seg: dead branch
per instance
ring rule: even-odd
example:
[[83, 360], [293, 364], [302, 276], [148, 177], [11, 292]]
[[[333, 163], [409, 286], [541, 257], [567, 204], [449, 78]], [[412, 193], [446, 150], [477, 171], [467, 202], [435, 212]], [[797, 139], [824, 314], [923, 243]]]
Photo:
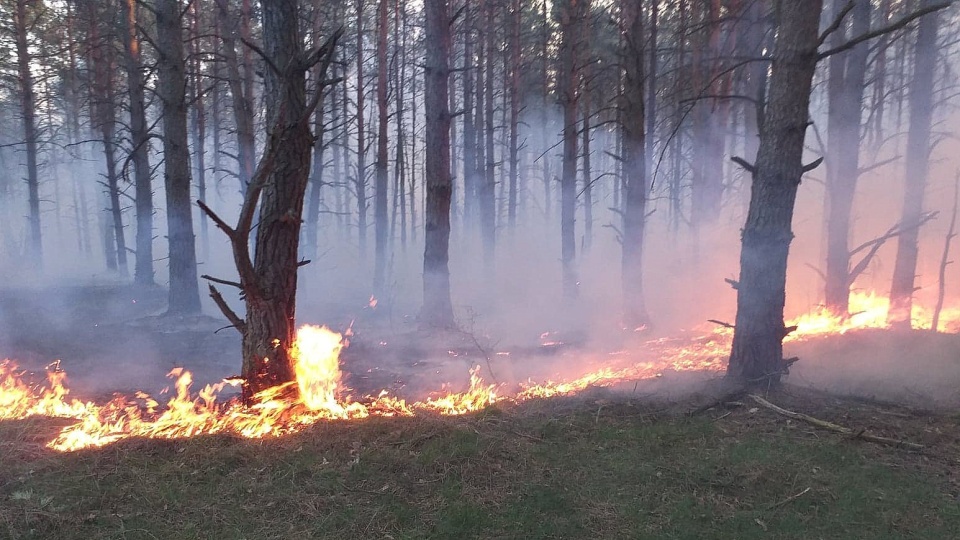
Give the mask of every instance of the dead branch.
[[923, 16], [946, 8], [954, 3], [950, 0], [919, 9], [895, 22], [872, 31], [867, 32], [851, 39], [842, 45], [832, 48], [818, 54], [817, 61], [822, 60], [828, 57], [848, 50], [863, 42], [900, 29], [904, 27], [911, 22]]
[[808, 415], [784, 409], [773, 404], [759, 396], [751, 393], [749, 397], [763, 407], [775, 412], [783, 416], [810, 424], [820, 428], [876, 443], [913, 450], [922, 450], [925, 446], [905, 441], [883, 437], [871, 434], [865, 431], [855, 431], [849, 428], [818, 419]]
[[723, 321], [712, 319], [708, 319], [707, 322], [710, 322], [725, 328], [735, 329], [736, 328], [734, 324], [728, 323]]
[[223, 298], [219, 291], [211, 284], [209, 287], [210, 296], [230, 323], [242, 334], [244, 333], [246, 324], [244, 320], [239, 317], [229, 306]]
[[804, 174], [809, 172], [815, 169], [821, 165], [825, 158], [821, 157], [806, 165], [803, 165], [802, 170]]
[[840, 11], [836, 16], [831, 24], [819, 35], [818, 46], [824, 44], [829, 36], [840, 28], [845, 17], [852, 11], [855, 6], [855, 1], [850, 0]]
[[865, 249], [870, 248], [868, 252], [851, 270], [848, 275], [848, 283], [853, 283], [860, 274], [865, 271], [870, 262], [885, 242], [906, 232], [920, 227], [936, 217], [939, 212], [928, 212], [922, 216], [916, 223], [908, 227], [902, 225], [902, 223], [898, 223], [889, 229], [884, 235], [859, 245], [850, 252], [851, 257], [857, 253]]
[[946, 267], [950, 264], [949, 255], [952, 240], [956, 236], [955, 229], [958, 211], [958, 204], [960, 204], [960, 171], [958, 171], [955, 179], [954, 202], [947, 234], [945, 240], [942, 256], [939, 268], [938, 281], [938, 297], [933, 314], [931, 326], [931, 331], [936, 332], [939, 325], [939, 320], [943, 305], [945, 296], [945, 291]]
[[805, 263], [805, 267], [806, 266], [811, 269], [818, 274], [823, 281], [826, 281], [826, 276], [824, 272], [820, 269], [814, 265], [809, 263]]
[[752, 175], [756, 173], [756, 167], [748, 162], [744, 159], [740, 157], [736, 156], [732, 156], [730, 160], [740, 166]]
[[232, 239], [237, 232], [231, 227], [201, 200], [197, 200], [197, 204], [201, 209], [228, 237]]
[[243, 290], [243, 287], [241, 283], [222, 279], [220, 278], [216, 278], [212, 276], [204, 274], [200, 276], [202, 278], [212, 282], [235, 287], [239, 289]]
[[739, 282], [735, 280], [729, 278], [725, 278], [724, 281], [730, 285], [734, 290], [738, 290], [739, 288]]
[[898, 155], [891, 158], [880, 161], [864, 167], [859, 168], [857, 174], [859, 176], [871, 171], [877, 169], [894, 162], [899, 160], [902, 157]]

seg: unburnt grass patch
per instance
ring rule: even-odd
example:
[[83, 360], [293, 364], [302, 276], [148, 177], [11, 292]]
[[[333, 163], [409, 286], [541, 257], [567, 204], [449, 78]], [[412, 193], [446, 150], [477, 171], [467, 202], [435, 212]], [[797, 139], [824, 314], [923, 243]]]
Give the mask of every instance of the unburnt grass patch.
[[956, 478], [960, 428], [957, 417], [789, 389], [767, 396], [778, 405], [851, 427], [911, 440], [928, 447], [922, 452], [879, 446], [787, 419], [746, 400], [724, 401], [694, 417], [677, 413], [685, 408], [599, 392], [577, 399], [539, 401], [458, 418], [423, 417], [324, 423], [298, 435], [272, 440], [246, 440], [212, 435], [173, 441], [133, 440], [96, 450], [59, 455], [41, 446], [56, 429], [55, 420], [0, 422], [0, 537], [16, 539], [185, 538], [735, 538], [951, 538], [960, 528]]

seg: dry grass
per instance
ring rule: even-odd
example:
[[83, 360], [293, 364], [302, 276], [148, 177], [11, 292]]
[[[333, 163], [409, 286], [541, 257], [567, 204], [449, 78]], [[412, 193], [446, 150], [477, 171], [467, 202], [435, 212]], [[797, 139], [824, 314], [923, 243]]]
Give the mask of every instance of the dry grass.
[[958, 422], [954, 418], [794, 391], [770, 397], [778, 404], [856, 428], [861, 427], [931, 445], [923, 455], [848, 440], [749, 406], [718, 407], [693, 418], [666, 412], [662, 407], [601, 394], [582, 399], [542, 402], [460, 418], [373, 419], [361, 422], [324, 424], [293, 437], [262, 442], [210, 436], [178, 441], [129, 441], [99, 450], [67, 454], [48, 453], [41, 445], [54, 426], [43, 420], [0, 423], [0, 538], [86, 539], [225, 538], [782, 538], [950, 538], [960, 529], [960, 506], [957, 502]]

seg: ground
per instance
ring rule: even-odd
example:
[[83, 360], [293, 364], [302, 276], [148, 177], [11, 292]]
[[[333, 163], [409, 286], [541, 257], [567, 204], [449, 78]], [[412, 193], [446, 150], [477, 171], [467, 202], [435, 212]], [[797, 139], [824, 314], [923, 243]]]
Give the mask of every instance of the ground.
[[[960, 338], [952, 335], [876, 331], [789, 344], [786, 350], [801, 357], [784, 388], [765, 395], [774, 404], [854, 429], [923, 445], [922, 451], [870, 443], [789, 419], [756, 404], [749, 396], [730, 396], [715, 372], [667, 372], [644, 382], [590, 390], [581, 396], [501, 405], [464, 417], [377, 418], [361, 421], [320, 423], [299, 434], [265, 441], [211, 435], [176, 441], [129, 440], [100, 449], [61, 454], [43, 448], [62, 423], [40, 418], [0, 423], [0, 539], [201, 538], [875, 538], [952, 538], [960, 528], [960, 418], [957, 414]], [[157, 316], [164, 300], [162, 292], [112, 287], [78, 287], [39, 291], [0, 291], [0, 356], [15, 357], [33, 370], [61, 357], [75, 391], [89, 397], [163, 384], [163, 374], [173, 365], [187, 365], [207, 381], [234, 373], [240, 342], [232, 330], [212, 333], [223, 324], [212, 318], [171, 319]], [[629, 354], [589, 351], [577, 346], [578, 336], [549, 336], [567, 344], [501, 344], [472, 333], [431, 336], [411, 331], [389, 333], [370, 324], [356, 324], [357, 333], [345, 359], [350, 384], [360, 392], [386, 388], [412, 396], [464, 376], [468, 367], [478, 362], [503, 380], [546, 375], [572, 362], [628, 362], [659, 354], [658, 345], [646, 345]]]
[[828, 397], [792, 387], [767, 397], [782, 406], [929, 446], [920, 454], [843, 437], [788, 420], [745, 400], [719, 405], [693, 417], [683, 414], [678, 404], [639, 402], [602, 390], [577, 399], [548, 400], [456, 418], [377, 419], [356, 423], [327, 423], [286, 439], [255, 441], [213, 436], [177, 441], [128, 441], [99, 450], [57, 455], [40, 448], [54, 422], [38, 420], [0, 423], [0, 538], [144, 538], [558, 538], [952, 538], [960, 528], [957, 474], [960, 426], [956, 417]]

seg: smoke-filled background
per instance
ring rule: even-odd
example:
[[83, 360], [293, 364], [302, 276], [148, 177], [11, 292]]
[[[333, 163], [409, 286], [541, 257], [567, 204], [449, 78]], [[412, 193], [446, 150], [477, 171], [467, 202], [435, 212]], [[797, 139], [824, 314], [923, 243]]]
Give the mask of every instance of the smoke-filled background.
[[[750, 174], [730, 157], [753, 161], [759, 141], [758, 106], [762, 108], [776, 32], [772, 3], [764, 0], [599, 2], [493, 0], [453, 3], [450, 93], [453, 190], [450, 247], [451, 291], [459, 327], [492, 349], [538, 345], [553, 335], [592, 351], [618, 348], [636, 333], [625, 324], [621, 276], [624, 194], [622, 104], [624, 92], [644, 93], [646, 197], [642, 276], [648, 320], [643, 336], [665, 336], [735, 318], [736, 293], [726, 281], [739, 275], [740, 233], [750, 195]], [[82, 378], [98, 389], [144, 384], [175, 364], [212, 363], [211, 378], [228, 375], [239, 367], [239, 337], [226, 324], [201, 284], [202, 310], [174, 323], [165, 318], [169, 252], [162, 132], [164, 109], [158, 89], [155, 15], [126, 1], [2, 1], [0, 58], [0, 275], [6, 292], [0, 306], [0, 356], [32, 354], [40, 361], [99, 358]], [[298, 322], [323, 323], [383, 339], [417, 330], [423, 290], [424, 174], [425, 146], [423, 59], [426, 50], [421, 3], [358, 1], [301, 2], [302, 36], [308, 45], [319, 44], [341, 26], [344, 30], [312, 128], [318, 137], [304, 208], [300, 252], [310, 263], [299, 270]], [[956, 104], [956, 10], [939, 12], [935, 48], [919, 49], [917, 20], [858, 47], [867, 49], [859, 125], [859, 169], [849, 234], [850, 248], [877, 238], [901, 222], [905, 184], [925, 182], [923, 211], [939, 213], [920, 227], [915, 304], [933, 310], [960, 168]], [[263, 71], [270, 68], [255, 49], [263, 31], [257, 4], [247, 0], [193, 0], [182, 18], [192, 193], [232, 225], [242, 202], [244, 154], [259, 157], [265, 141]], [[831, 139], [831, 77], [839, 76], [831, 60], [823, 60], [815, 76], [805, 162], [825, 156], [827, 163], [806, 174], [799, 190], [787, 278], [787, 317], [811, 311], [823, 302], [826, 247], [827, 170], [840, 142]], [[131, 85], [142, 84], [152, 194], [154, 286], [131, 286], [138, 244], [135, 144]], [[923, 179], [905, 165], [916, 67], [923, 55], [934, 55], [928, 175]], [[237, 280], [229, 241], [213, 222], [192, 203], [197, 274]], [[575, 138], [575, 299], [563, 294], [561, 227], [564, 137]], [[891, 237], [850, 287], [855, 292], [889, 293], [897, 240]], [[867, 2], [871, 30], [891, 25], [917, 9], [917, 2], [878, 0]], [[828, 1], [820, 25], [825, 31], [843, 11], [845, 17], [823, 48], [859, 32], [843, 1]], [[645, 41], [625, 44], [625, 10], [638, 8]], [[944, 282], [948, 309], [960, 296], [960, 268], [949, 264]], [[624, 63], [641, 61], [645, 78], [637, 89], [624, 80]], [[378, 169], [386, 172], [385, 213], [376, 207]], [[244, 148], [242, 122], [252, 121], [253, 148]], [[225, 287], [226, 300], [241, 314], [243, 306], [235, 290]], [[949, 355], [954, 342], [929, 345], [932, 355]], [[128, 18], [136, 20], [137, 56], [131, 52]], [[374, 286], [378, 258], [385, 267], [384, 285]], [[384, 249], [376, 247], [377, 227], [387, 230]], [[893, 361], [883, 364], [882, 380], [894, 377]], [[31, 209], [31, 182], [36, 185], [38, 214]], [[39, 220], [40, 241], [31, 233], [30, 220]], [[860, 376], [870, 364], [856, 361]], [[85, 326], [110, 325], [104, 333]]]

